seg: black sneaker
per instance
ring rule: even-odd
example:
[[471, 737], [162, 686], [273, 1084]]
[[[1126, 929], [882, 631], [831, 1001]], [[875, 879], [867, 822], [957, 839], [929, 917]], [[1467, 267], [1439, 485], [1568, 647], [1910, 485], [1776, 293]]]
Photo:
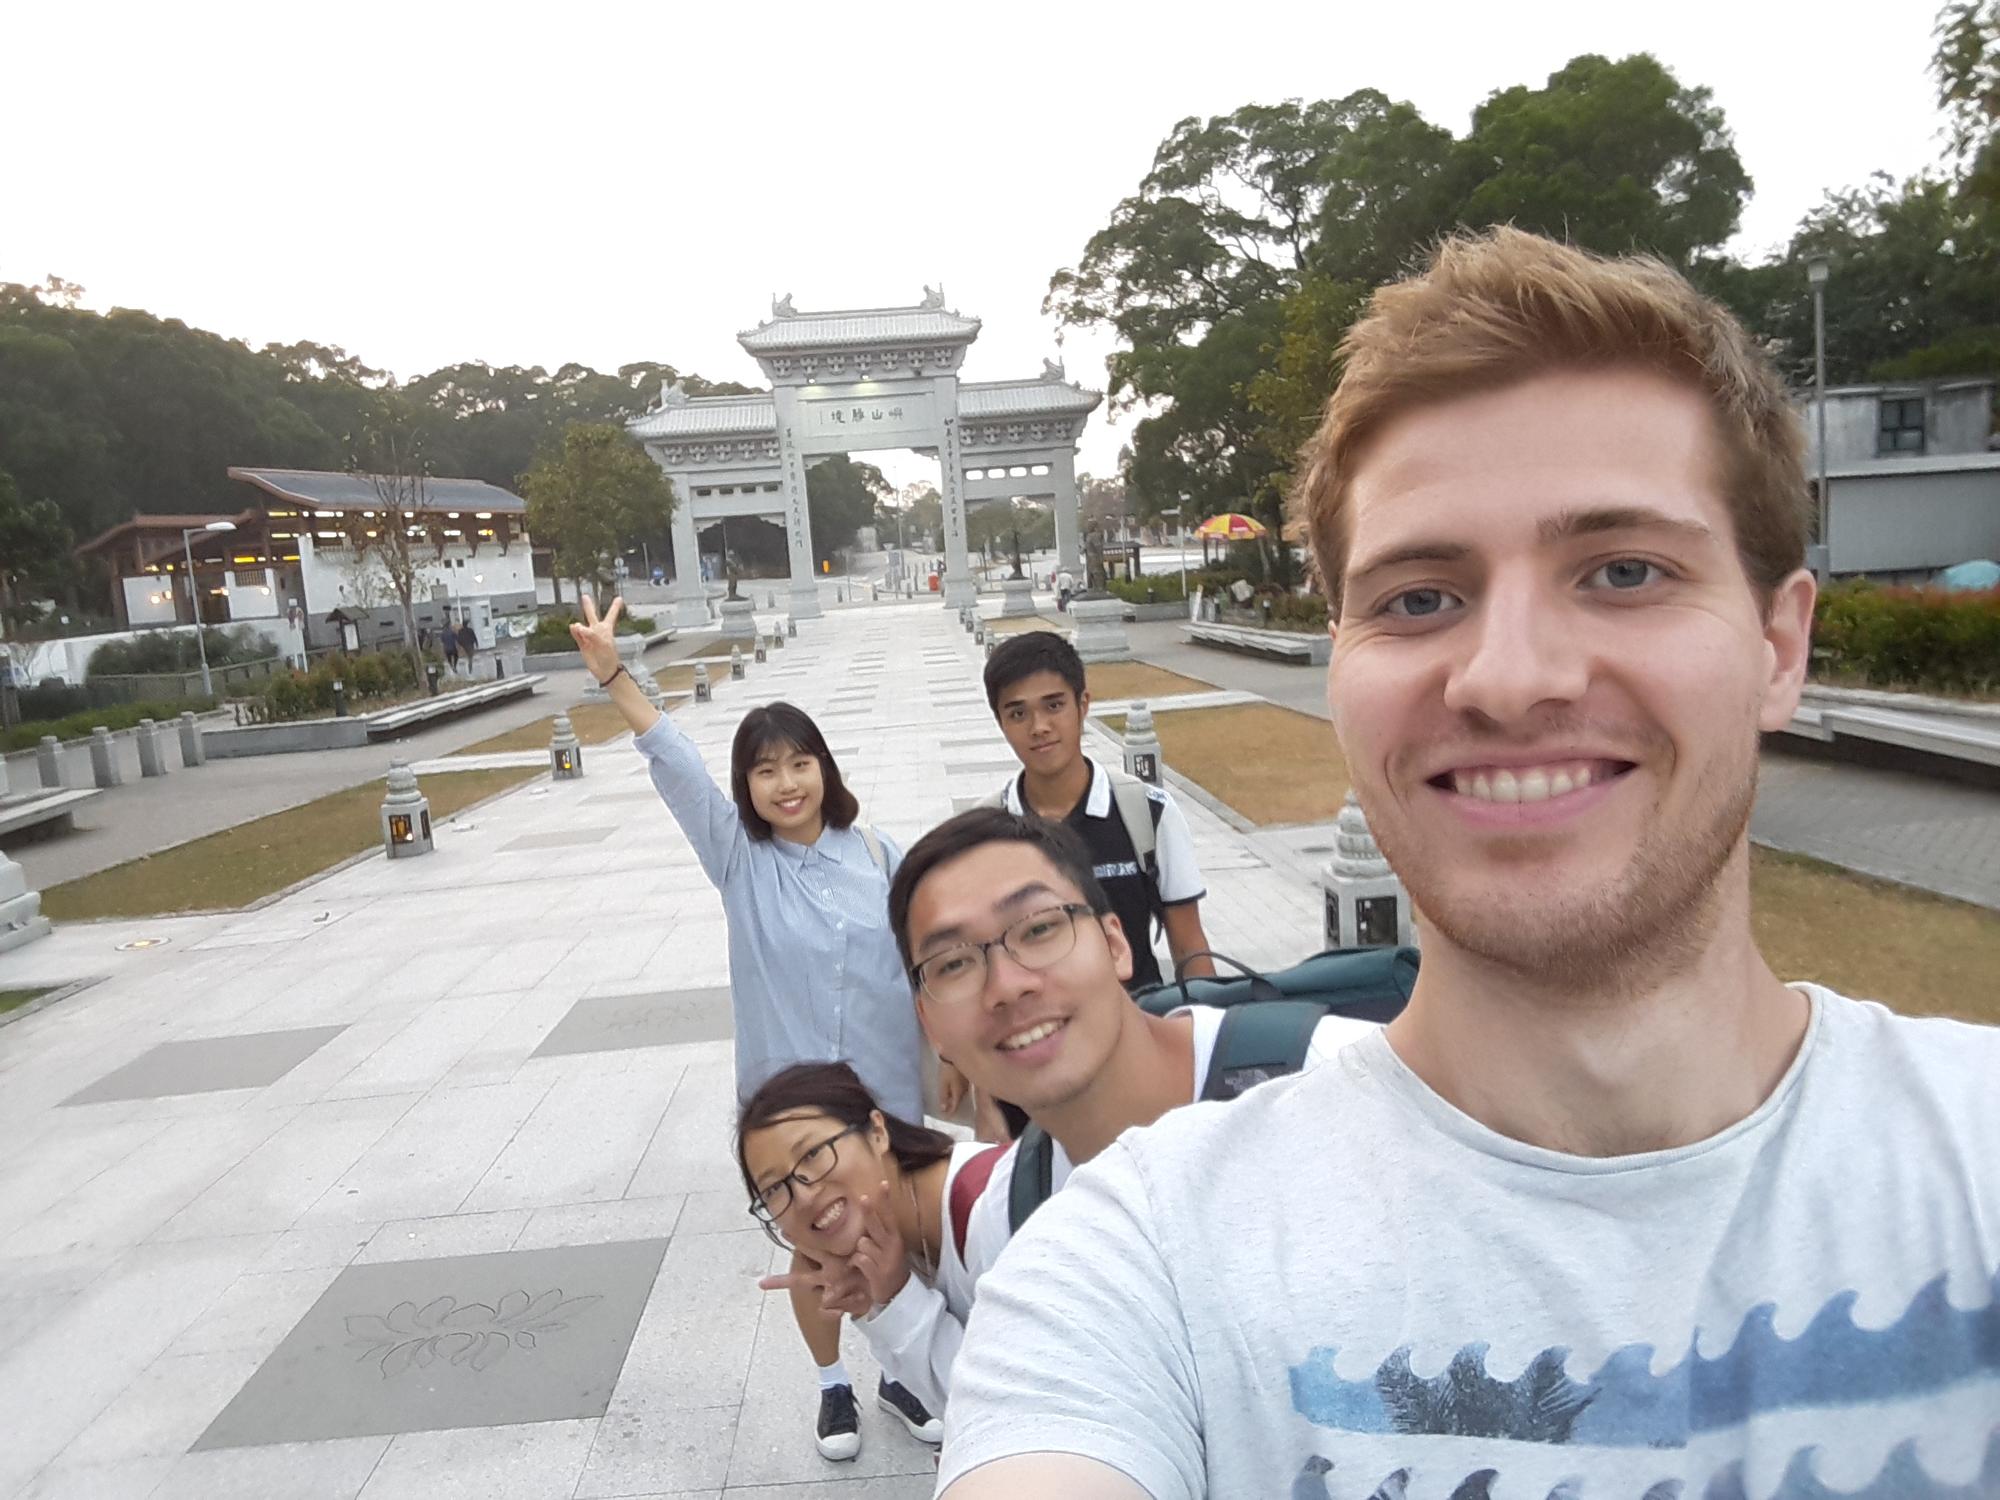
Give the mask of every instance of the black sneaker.
[[916, 1440], [933, 1445], [941, 1444], [943, 1435], [942, 1419], [932, 1415], [913, 1394], [899, 1383], [882, 1378], [878, 1386], [878, 1405], [897, 1418]]
[[816, 1432], [816, 1444], [822, 1457], [831, 1461], [848, 1461], [857, 1457], [861, 1446], [858, 1428], [858, 1411], [851, 1386], [843, 1385], [823, 1388]]

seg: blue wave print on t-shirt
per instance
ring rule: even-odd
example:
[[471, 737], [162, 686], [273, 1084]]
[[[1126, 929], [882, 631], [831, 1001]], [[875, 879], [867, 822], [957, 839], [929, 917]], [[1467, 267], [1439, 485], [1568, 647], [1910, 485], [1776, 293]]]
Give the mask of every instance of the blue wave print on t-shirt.
[[[1797, 1449], [1775, 1490], [1752, 1492], [1746, 1487], [1740, 1462], [1731, 1462], [1706, 1481], [1692, 1487], [1679, 1478], [1662, 1478], [1638, 1490], [1627, 1477], [1608, 1487], [1573, 1475], [1548, 1492], [1545, 1500], [1661, 1500], [1991, 1500], [2000, 1493], [2000, 1429], [1988, 1441], [1980, 1470], [1962, 1482], [1930, 1475], [1917, 1455], [1915, 1441], [1902, 1442], [1892, 1451], [1874, 1478], [1857, 1488], [1828, 1484], [1815, 1469], [1816, 1450], [1810, 1446]], [[1292, 1482], [1291, 1500], [1407, 1500], [1412, 1469], [1401, 1466], [1373, 1484], [1364, 1473], [1339, 1473], [1339, 1466], [1322, 1455], [1309, 1455]], [[1467, 1474], [1451, 1489], [1448, 1500], [1491, 1500], [1503, 1477], [1499, 1469], [1483, 1468]]]
[[1419, 1376], [1411, 1369], [1408, 1346], [1393, 1352], [1369, 1378], [1347, 1381], [1335, 1372], [1335, 1347], [1317, 1347], [1289, 1371], [1294, 1410], [1316, 1425], [1344, 1431], [1475, 1436], [1607, 1446], [1684, 1446], [1694, 1434], [1736, 1428], [1761, 1412], [1868, 1405], [1940, 1392], [1971, 1379], [2000, 1374], [2000, 1271], [1995, 1271], [1984, 1306], [1967, 1310], [1950, 1305], [1942, 1275], [1925, 1285], [1894, 1324], [1873, 1331], [1857, 1327], [1851, 1315], [1858, 1293], [1846, 1291], [1827, 1301], [1797, 1338], [1787, 1339], [1775, 1332], [1776, 1306], [1762, 1303], [1746, 1316], [1729, 1348], [1712, 1360], [1691, 1345], [1680, 1363], [1661, 1375], [1652, 1374], [1653, 1346], [1636, 1343], [1619, 1349], [1586, 1381], [1571, 1378], [1564, 1346], [1547, 1347], [1517, 1376], [1503, 1381], [1485, 1371], [1486, 1343], [1467, 1343], [1437, 1376]]

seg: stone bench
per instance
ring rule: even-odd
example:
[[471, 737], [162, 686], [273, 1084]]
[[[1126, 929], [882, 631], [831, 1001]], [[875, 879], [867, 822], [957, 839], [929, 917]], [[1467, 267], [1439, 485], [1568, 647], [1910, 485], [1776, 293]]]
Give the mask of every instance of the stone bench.
[[1862, 739], [1930, 755], [2000, 768], [2000, 729], [1968, 720], [1947, 719], [1941, 716], [1909, 714], [1882, 709], [1821, 707], [1818, 714], [1818, 727], [1826, 736]]
[[462, 711], [532, 694], [545, 680], [539, 673], [495, 680], [475, 687], [461, 689], [361, 717], [367, 737], [372, 740], [398, 734], [417, 724], [450, 716]]
[[23, 794], [0, 794], [0, 835], [46, 824], [54, 825], [51, 831], [74, 831], [74, 813], [79, 805], [101, 795], [96, 788]]
[[1182, 627], [1184, 637], [1195, 644], [1259, 655], [1301, 664], [1324, 665], [1330, 660], [1331, 640], [1325, 633], [1270, 630], [1197, 620]]

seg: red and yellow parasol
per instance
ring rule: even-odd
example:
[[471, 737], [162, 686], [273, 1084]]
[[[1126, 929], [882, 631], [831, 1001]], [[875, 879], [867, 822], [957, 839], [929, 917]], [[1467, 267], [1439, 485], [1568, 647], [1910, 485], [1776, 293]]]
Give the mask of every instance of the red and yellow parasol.
[[1201, 538], [1244, 540], [1261, 538], [1267, 535], [1267, 527], [1253, 518], [1240, 513], [1222, 513], [1207, 518], [1196, 528], [1194, 535]]

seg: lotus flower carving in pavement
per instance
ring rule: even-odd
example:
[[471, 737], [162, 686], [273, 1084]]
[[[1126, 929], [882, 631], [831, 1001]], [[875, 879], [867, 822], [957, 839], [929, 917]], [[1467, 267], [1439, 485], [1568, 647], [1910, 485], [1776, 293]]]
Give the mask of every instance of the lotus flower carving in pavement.
[[540, 1337], [566, 1328], [570, 1320], [602, 1299], [597, 1294], [565, 1298], [559, 1288], [533, 1296], [522, 1290], [511, 1291], [493, 1305], [442, 1295], [420, 1307], [410, 1300], [399, 1303], [385, 1315], [351, 1314], [343, 1322], [350, 1337], [347, 1348], [361, 1350], [358, 1361], [378, 1360], [384, 1379], [441, 1362], [483, 1372], [516, 1347], [534, 1350]]

